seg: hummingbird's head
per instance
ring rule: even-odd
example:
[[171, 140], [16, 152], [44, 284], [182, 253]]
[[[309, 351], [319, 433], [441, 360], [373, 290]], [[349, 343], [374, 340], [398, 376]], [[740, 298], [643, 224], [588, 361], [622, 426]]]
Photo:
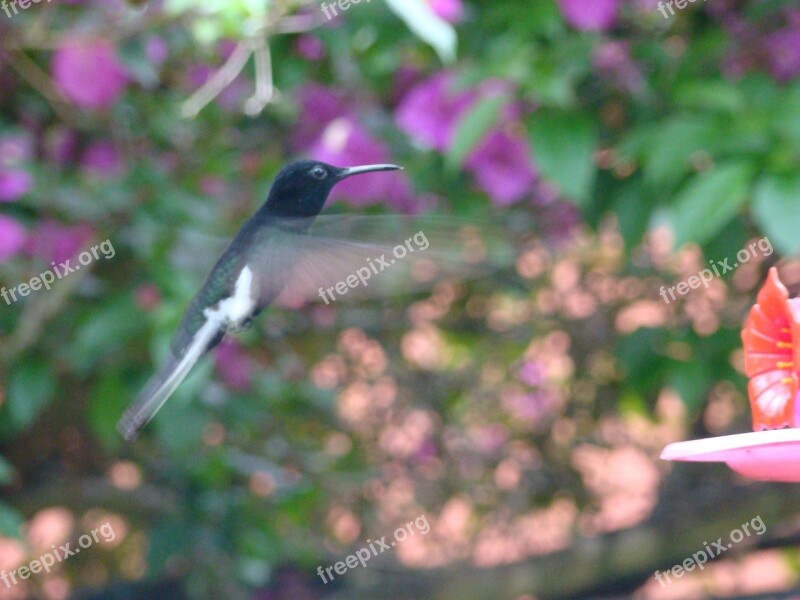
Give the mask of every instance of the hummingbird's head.
[[269, 214], [284, 217], [308, 218], [317, 216], [322, 209], [333, 187], [342, 180], [355, 175], [372, 172], [398, 170], [403, 168], [389, 163], [345, 168], [341, 168], [317, 161], [304, 160], [290, 164], [281, 170], [273, 183], [265, 208]]

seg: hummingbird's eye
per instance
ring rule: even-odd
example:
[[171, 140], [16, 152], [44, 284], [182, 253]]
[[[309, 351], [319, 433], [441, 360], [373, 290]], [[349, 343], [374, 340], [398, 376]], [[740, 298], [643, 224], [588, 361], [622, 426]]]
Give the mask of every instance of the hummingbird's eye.
[[321, 166], [317, 166], [312, 169], [310, 173], [315, 179], [320, 180], [324, 180], [328, 175], [327, 170]]

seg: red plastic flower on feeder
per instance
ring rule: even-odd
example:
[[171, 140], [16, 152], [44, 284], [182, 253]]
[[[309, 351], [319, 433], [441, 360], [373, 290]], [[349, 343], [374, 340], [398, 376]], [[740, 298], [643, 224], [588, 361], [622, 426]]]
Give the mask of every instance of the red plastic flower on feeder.
[[800, 345], [800, 298], [790, 299], [787, 289], [781, 282], [776, 269], [772, 267], [742, 330], [742, 338], [745, 356], [745, 371], [750, 380], [748, 387], [753, 419], [753, 432], [671, 443], [662, 451], [661, 459], [673, 461], [709, 462], [725, 462], [731, 469], [744, 476], [756, 480], [800, 483], [800, 404], [797, 400], [800, 363], [797, 349]]
[[794, 340], [800, 340], [800, 299], [789, 299], [788, 291], [780, 280], [777, 270], [773, 267], [769, 272], [767, 280], [758, 295], [756, 305], [752, 307], [742, 332], [742, 336], [745, 358], [745, 373], [750, 379], [748, 390], [751, 406], [754, 431], [798, 426], [798, 418], [796, 414], [796, 397], [799, 385], [800, 355]]

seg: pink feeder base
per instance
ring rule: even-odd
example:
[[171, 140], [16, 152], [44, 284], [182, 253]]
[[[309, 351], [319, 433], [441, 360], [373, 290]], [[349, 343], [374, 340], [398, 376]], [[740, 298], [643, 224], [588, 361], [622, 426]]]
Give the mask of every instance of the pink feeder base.
[[754, 480], [786, 482], [800, 482], [800, 428], [745, 433], [669, 444], [662, 452], [660, 459], [674, 461], [715, 462], [724, 462], [737, 473]]

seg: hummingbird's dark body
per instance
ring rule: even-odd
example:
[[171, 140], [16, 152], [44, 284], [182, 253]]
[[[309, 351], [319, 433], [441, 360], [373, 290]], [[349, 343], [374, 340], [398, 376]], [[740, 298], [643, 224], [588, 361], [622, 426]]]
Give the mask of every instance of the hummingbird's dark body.
[[[180, 326], [173, 339], [171, 346], [172, 351], [176, 356], [181, 355], [194, 336], [207, 320], [204, 312], [209, 308], [217, 306], [226, 299], [234, 296], [238, 279], [250, 258], [248, 248], [259, 247], [269, 243], [270, 228], [267, 224], [260, 226], [251, 218], [243, 227], [214, 266], [204, 282], [200, 290], [191, 302], [185, 313]], [[265, 305], [257, 306], [251, 317], [255, 317]], [[223, 332], [213, 345], [217, 345], [224, 336]]]
[[226, 334], [242, 330], [266, 307], [278, 297], [288, 284], [297, 256], [292, 252], [282, 252], [281, 247], [290, 241], [296, 244], [298, 236], [304, 236], [315, 218], [321, 211], [333, 186], [347, 177], [361, 173], [400, 169], [393, 165], [377, 165], [344, 169], [313, 161], [301, 161], [285, 167], [276, 178], [266, 203], [245, 223], [210, 272], [200, 290], [191, 302], [171, 344], [172, 357], [160, 372], [154, 376], [119, 422], [118, 429], [127, 440], [135, 439], [142, 427], [151, 419], [185, 378], [199, 359], [222, 341]]

